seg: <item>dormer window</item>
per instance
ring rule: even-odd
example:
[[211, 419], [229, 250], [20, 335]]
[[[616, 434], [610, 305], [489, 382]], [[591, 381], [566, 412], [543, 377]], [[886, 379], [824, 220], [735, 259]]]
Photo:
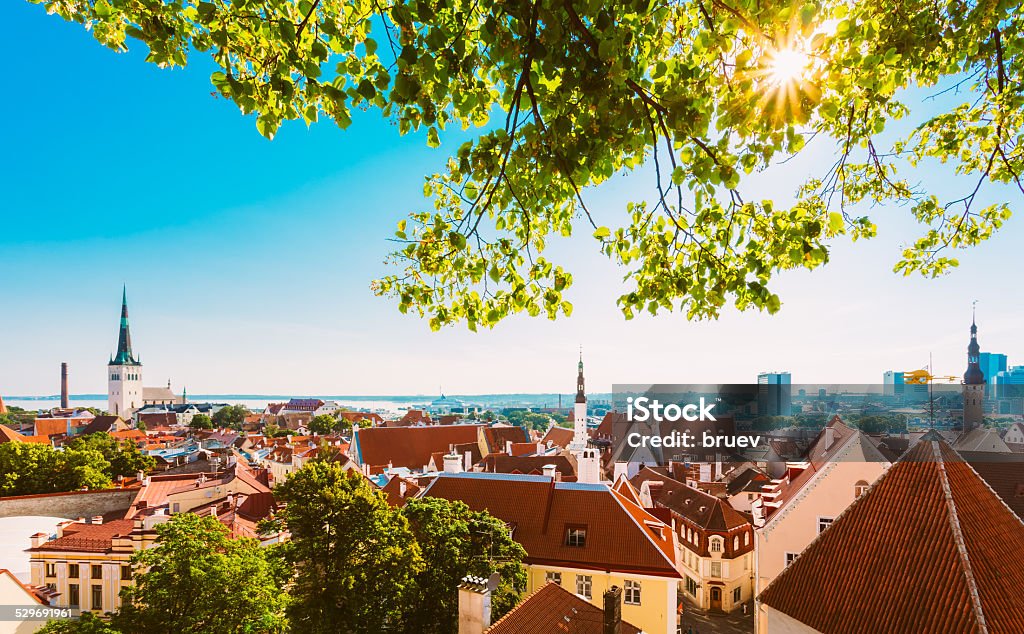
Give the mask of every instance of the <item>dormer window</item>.
[[855, 498], [858, 498], [866, 492], [870, 485], [864, 480], [859, 480], [855, 485]]
[[724, 540], [720, 537], [717, 536], [709, 538], [709, 552], [722, 552], [724, 544]]
[[586, 535], [587, 531], [586, 526], [578, 525], [574, 526], [567, 526], [566, 530], [565, 545], [573, 547], [584, 547], [586, 542]]

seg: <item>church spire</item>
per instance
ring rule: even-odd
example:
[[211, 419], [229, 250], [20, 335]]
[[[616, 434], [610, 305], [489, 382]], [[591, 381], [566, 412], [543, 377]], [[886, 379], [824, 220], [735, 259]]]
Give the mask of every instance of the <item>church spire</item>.
[[123, 290], [120, 324], [117, 353], [114, 358], [110, 361], [110, 365], [137, 365], [138, 361], [134, 357], [132, 352], [126, 295], [126, 285]]
[[586, 403], [585, 388], [583, 369], [582, 351], [582, 347], [581, 345], [580, 356], [578, 367], [577, 392], [575, 402], [578, 403]]
[[985, 378], [980, 366], [980, 346], [977, 340], [977, 328], [973, 305], [972, 308], [972, 322], [970, 330], [970, 341], [968, 347], [968, 368], [964, 375], [964, 384], [971, 385], [980, 385], [985, 383]]

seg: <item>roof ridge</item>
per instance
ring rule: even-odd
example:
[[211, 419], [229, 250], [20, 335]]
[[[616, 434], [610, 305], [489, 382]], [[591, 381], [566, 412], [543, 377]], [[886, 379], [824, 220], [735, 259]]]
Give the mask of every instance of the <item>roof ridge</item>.
[[569, 592], [557, 584], [547, 580], [544, 584], [523, 598], [507, 612], [496, 621], [490, 625], [484, 630], [484, 634], [496, 627], [503, 621], [509, 618], [514, 611], [536, 595], [545, 590], [549, 585], [553, 585], [566, 592]]
[[948, 512], [947, 516], [953, 534], [953, 538], [961, 562], [971, 601], [973, 611], [977, 620], [981, 634], [988, 634], [988, 628], [986, 623], [976, 582], [973, 573], [963, 536], [955, 503], [945, 467], [945, 462], [938, 443], [934, 443], [931, 448], [934, 456]]
[[[618, 504], [623, 513], [637, 526], [657, 552], [667, 561], [672, 569], [678, 571], [675, 561], [668, 556], [662, 548], [648, 532], [648, 527], [640, 525], [640, 523], [624, 505], [625, 496], [611, 488], [607, 489], [612, 497]], [[671, 527], [642, 507], [634, 505], [640, 511], [654, 520], [664, 525], [668, 530], [670, 535], [673, 549], [676, 545], [675, 535]], [[645, 522], [650, 520], [644, 518]]]

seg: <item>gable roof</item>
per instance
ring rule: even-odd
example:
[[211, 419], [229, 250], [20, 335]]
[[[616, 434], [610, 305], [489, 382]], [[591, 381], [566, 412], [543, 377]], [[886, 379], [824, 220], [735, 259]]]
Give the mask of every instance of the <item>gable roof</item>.
[[505, 452], [508, 442], [517, 443], [529, 443], [529, 437], [526, 431], [521, 427], [513, 425], [506, 425], [502, 424], [483, 428], [483, 436], [487, 453]]
[[[679, 578], [675, 566], [675, 544], [673, 531], [654, 516], [633, 504], [625, 497], [602, 484], [556, 483], [549, 477], [479, 473], [441, 474], [426, 489], [422, 495], [464, 501], [472, 510], [485, 510], [513, 527], [513, 538], [526, 549], [528, 563], [544, 563], [590, 569], [623, 571]], [[565, 543], [566, 530], [571, 527], [586, 527], [584, 546], [570, 546]]]
[[119, 423], [123, 424], [125, 422], [119, 416], [113, 415], [101, 415], [96, 417], [87, 425], [82, 429], [79, 435], [86, 435], [94, 433], [116, 431]]
[[1024, 584], [1024, 549], [1009, 546], [1024, 543], [1024, 525], [947, 442], [922, 440], [856, 501], [759, 595], [761, 602], [825, 634], [851, 634], [869, 632], [929, 634], [936, 633], [1024, 632], [1024, 601], [1020, 601], [1020, 589]]
[[[547, 583], [525, 599], [521, 603], [486, 630], [484, 634], [521, 634], [525, 632], [532, 634], [602, 634], [604, 614], [603, 610], [566, 590], [556, 583]], [[623, 621], [618, 632], [622, 634], [640, 634], [641, 630], [633, 625]]]
[[495, 473], [543, 475], [543, 468], [548, 465], [554, 465], [563, 482], [574, 482], [578, 479], [575, 461], [566, 454], [531, 456], [510, 456], [504, 453], [492, 453], [483, 459], [481, 463], [485, 472]]
[[22, 434], [4, 425], [0, 424], [0, 443], [13, 442], [24, 442], [26, 437]]
[[362, 428], [353, 435], [353, 444], [356, 448], [354, 456], [362, 465], [404, 467], [416, 470], [422, 469], [430, 460], [432, 453], [447, 453], [452, 445], [477, 442], [478, 425], [449, 425], [451, 426], [389, 427]]
[[962, 452], [961, 455], [1018, 517], [1024, 520], [1024, 455], [1013, 454], [996, 456], [988, 452], [969, 453]]
[[540, 441], [546, 445], [550, 441], [553, 445], [565, 448], [571, 443], [574, 433], [574, 429], [558, 426], [551, 426]]

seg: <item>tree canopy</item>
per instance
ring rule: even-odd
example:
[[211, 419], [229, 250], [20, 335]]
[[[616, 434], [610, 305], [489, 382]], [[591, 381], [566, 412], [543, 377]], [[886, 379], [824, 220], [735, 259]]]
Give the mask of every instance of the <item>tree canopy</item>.
[[228, 405], [216, 411], [213, 415], [211, 420], [217, 427], [227, 427], [239, 430], [246, 417], [250, 412], [244, 405]]
[[109, 488], [112, 483], [109, 472], [111, 464], [100, 451], [93, 448], [66, 449], [59, 452], [49, 445], [20, 442], [0, 443], [0, 496], [25, 495], [71, 491], [84, 488], [95, 489]]
[[154, 547], [139, 551], [132, 558], [133, 567], [144, 572], [135, 575], [134, 584], [122, 591], [122, 607], [112, 620], [113, 625], [123, 632], [148, 632], [154, 634], [221, 632], [229, 633], [266, 634], [285, 631], [286, 621], [284, 614], [286, 599], [282, 589], [285, 580], [277, 564], [257, 540], [249, 538], [231, 539], [228, 530], [214, 517], [184, 513], [174, 515], [168, 522], [157, 525], [158, 541]]
[[493, 572], [499, 572], [500, 582], [492, 596], [491, 621], [495, 622], [516, 605], [526, 587], [526, 573], [521, 563], [526, 554], [522, 546], [512, 539], [508, 525], [487, 513], [471, 511], [465, 503], [436, 498], [411, 499], [400, 511], [408, 520], [423, 555], [425, 566], [416, 578], [417, 600], [412, 603], [403, 618], [404, 630], [410, 634], [445, 634], [458, 631], [458, 585], [466, 575], [487, 577]]
[[[983, 242], [1011, 216], [1008, 202], [984, 204], [977, 196], [985, 184], [1009, 184], [1023, 192], [1024, 15], [1019, 2], [821, 1], [689, 0], [515, 0], [504, 2], [469, 0], [178, 0], [170, 3], [115, 0], [32, 0], [66, 19], [85, 24], [100, 42], [118, 51], [141, 41], [159, 66], [184, 66], [195, 55], [207, 56], [219, 67], [210, 77], [218, 93], [255, 117], [258, 132], [271, 139], [285, 120], [330, 121], [346, 129], [356, 109], [375, 109], [395, 122], [400, 134], [425, 130], [427, 144], [439, 147], [451, 125], [477, 129], [477, 135], [452, 150], [445, 169], [426, 178], [424, 193], [430, 202], [398, 223], [393, 261], [398, 270], [374, 282], [374, 292], [396, 298], [400, 309], [429, 317], [432, 328], [463, 321], [473, 330], [520, 312], [553, 318], [573, 311], [565, 296], [574, 274], [544, 256], [552, 239], [582, 232], [593, 236], [602, 252], [625, 269], [626, 290], [616, 300], [627, 319], [642, 311], [682, 310], [690, 318], [715, 318], [726, 304], [777, 312], [782, 302], [769, 283], [780, 270], [821, 267], [838, 237], [870, 238], [877, 230], [867, 211], [874, 205], [903, 206], [922, 227], [896, 260], [895, 272], [935, 276], [957, 265], [955, 250]], [[749, 178], [806, 148], [813, 138], [835, 150], [835, 159], [811, 171], [789, 200], [770, 200], [750, 190]], [[617, 174], [641, 169], [653, 175], [618, 219], [592, 214], [593, 188]], [[941, 195], [915, 184], [915, 167], [949, 162], [965, 191]], [[955, 104], [929, 109], [902, 133], [891, 124], [908, 116], [907, 87], [946, 92]]]
[[285, 558], [293, 567], [289, 613], [291, 631], [306, 633], [344, 632], [374, 634], [399, 623], [405, 606], [413, 602], [414, 577], [423, 570], [423, 559], [406, 518], [390, 508], [381, 494], [372, 490], [363, 475], [345, 470], [337, 463], [317, 460], [309, 463], [275, 488], [275, 497], [286, 504], [276, 519], [291, 533], [291, 539], [281, 546]]
[[141, 453], [133, 442], [129, 440], [119, 440], [104, 432], [98, 432], [73, 439], [65, 444], [65, 450], [77, 451], [92, 449], [100, 453], [110, 465], [105, 471], [111, 478], [124, 477], [133, 477], [139, 472], [150, 472], [156, 465], [155, 458]]
[[209, 430], [214, 428], [212, 419], [207, 414], [194, 414], [189, 423], [189, 427], [192, 429], [202, 429]]

